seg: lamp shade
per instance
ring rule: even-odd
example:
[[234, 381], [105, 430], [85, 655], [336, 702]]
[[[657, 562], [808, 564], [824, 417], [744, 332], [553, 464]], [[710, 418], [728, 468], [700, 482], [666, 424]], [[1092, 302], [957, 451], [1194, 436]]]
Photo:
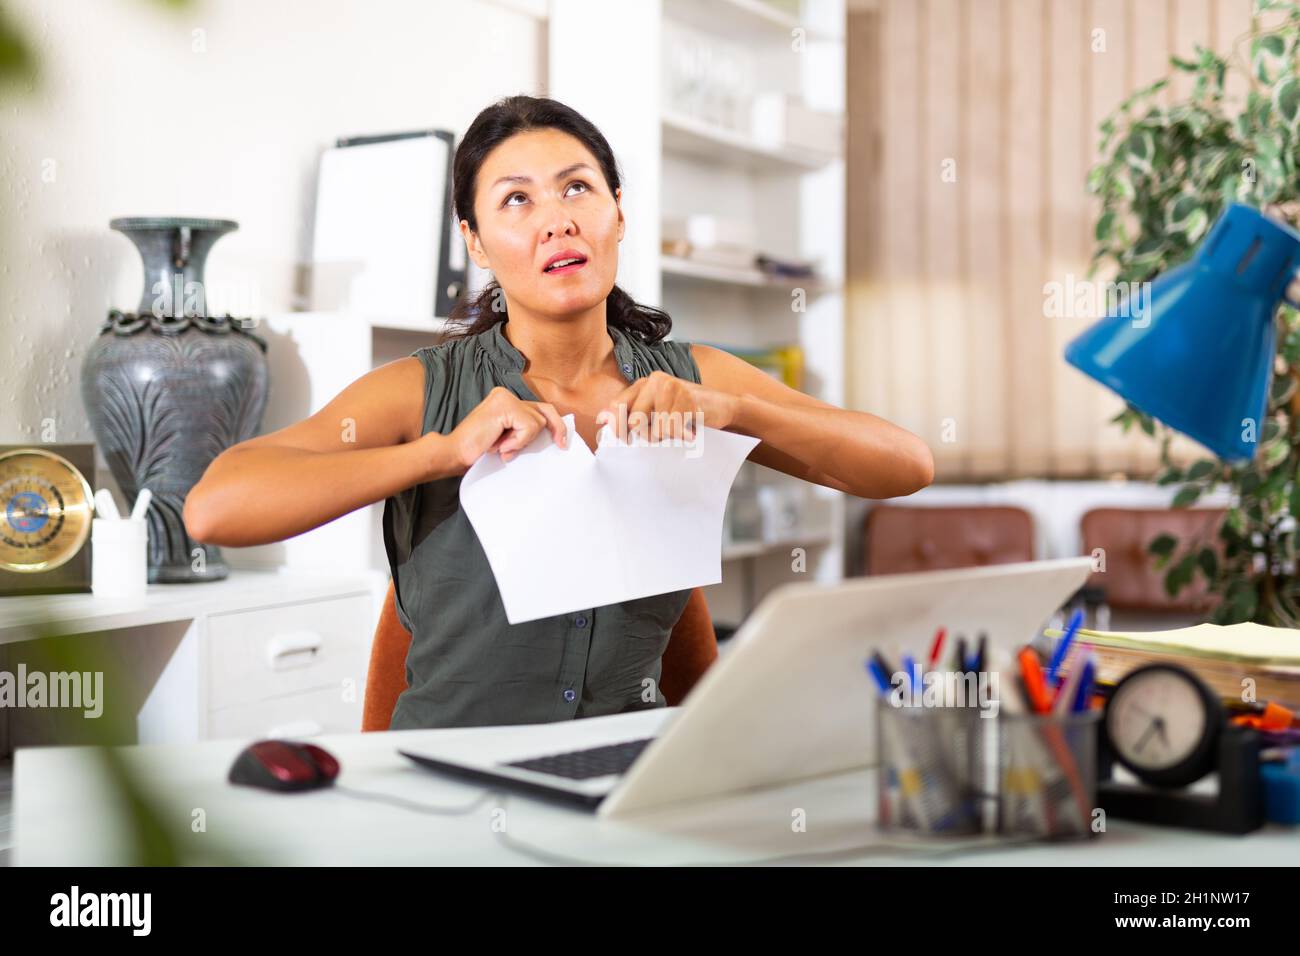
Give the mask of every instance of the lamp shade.
[[1149, 286], [1138, 289], [1067, 346], [1064, 357], [1071, 364], [1112, 389], [1132, 405], [1205, 446], [1223, 460], [1253, 459], [1266, 410], [1275, 346], [1274, 314], [1300, 264], [1300, 233], [1248, 206], [1232, 203], [1214, 225], [1191, 260], [1157, 277]]

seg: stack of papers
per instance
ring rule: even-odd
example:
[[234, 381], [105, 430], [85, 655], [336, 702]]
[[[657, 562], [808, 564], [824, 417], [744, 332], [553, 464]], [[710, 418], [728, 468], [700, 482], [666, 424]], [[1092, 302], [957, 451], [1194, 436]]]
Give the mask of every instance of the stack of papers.
[[760, 439], [707, 427], [700, 428], [693, 441], [676, 440], [655, 444], [619, 442], [607, 424], [600, 430], [595, 454], [576, 431], [572, 414], [563, 417], [569, 440], [563, 449], [544, 431], [507, 463], [495, 452], [483, 455], [466, 473], [460, 487], [460, 501], [481, 542], [495, 576], [509, 623], [513, 624], [720, 582], [723, 520], [728, 493], [741, 465]]
[[[1245, 622], [1226, 626], [1207, 623], [1181, 629], [1157, 632], [1107, 632], [1079, 629], [1078, 640], [1093, 647], [1097, 655], [1099, 679], [1107, 684], [1117, 682], [1130, 671], [1149, 663], [1173, 663], [1193, 671], [1221, 697], [1241, 699], [1244, 678], [1253, 680], [1256, 698], [1260, 701], [1272, 700], [1289, 707], [1300, 707], [1300, 631]], [[1044, 632], [1050, 637], [1060, 637], [1060, 631], [1050, 629]]]

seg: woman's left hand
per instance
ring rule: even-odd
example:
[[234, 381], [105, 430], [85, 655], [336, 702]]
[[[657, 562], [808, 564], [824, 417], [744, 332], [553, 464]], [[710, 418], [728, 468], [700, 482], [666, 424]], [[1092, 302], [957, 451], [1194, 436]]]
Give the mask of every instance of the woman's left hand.
[[653, 443], [670, 439], [692, 440], [702, 426], [725, 430], [734, 420], [739, 402], [739, 396], [705, 387], [687, 380], [657, 370], [633, 383], [616, 396], [595, 418], [597, 426], [611, 423], [611, 429], [619, 440], [629, 442], [639, 439]]

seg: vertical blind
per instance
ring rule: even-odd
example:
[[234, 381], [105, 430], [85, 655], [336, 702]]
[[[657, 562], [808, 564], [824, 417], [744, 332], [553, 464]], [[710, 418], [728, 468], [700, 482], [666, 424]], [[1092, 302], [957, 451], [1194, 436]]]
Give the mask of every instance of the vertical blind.
[[[890, 419], [924, 437], [935, 453], [937, 481], [986, 480], [1021, 477], [1151, 476], [1158, 465], [1158, 444], [1135, 428], [1127, 436], [1107, 421], [1124, 407], [1117, 397], [1063, 362], [1064, 345], [1095, 318], [1086, 282], [1098, 202], [1085, 191], [1088, 170], [1098, 158], [1099, 124], [1129, 93], [1170, 73], [1169, 55], [1192, 58], [1196, 43], [1225, 52], [1251, 27], [1251, 0], [859, 0], [849, 5], [846, 43], [848, 95], [847, 230], [848, 387], [850, 404]], [[1175, 72], [1166, 103], [1190, 94], [1191, 79]], [[1181, 437], [1172, 446], [1179, 460], [1206, 454]], [[1074, 303], [1063, 316], [1046, 314], [1056, 302]], [[1227, 91], [1234, 102], [1245, 97], [1238, 79]]]

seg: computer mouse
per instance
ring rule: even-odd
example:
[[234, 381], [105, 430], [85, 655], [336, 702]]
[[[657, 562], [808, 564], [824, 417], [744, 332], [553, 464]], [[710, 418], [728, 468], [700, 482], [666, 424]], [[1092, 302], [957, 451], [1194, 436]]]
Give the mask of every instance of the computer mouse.
[[337, 759], [322, 748], [313, 744], [279, 740], [262, 740], [249, 745], [238, 755], [227, 776], [230, 783], [283, 792], [311, 790], [331, 785], [337, 777], [340, 769]]

